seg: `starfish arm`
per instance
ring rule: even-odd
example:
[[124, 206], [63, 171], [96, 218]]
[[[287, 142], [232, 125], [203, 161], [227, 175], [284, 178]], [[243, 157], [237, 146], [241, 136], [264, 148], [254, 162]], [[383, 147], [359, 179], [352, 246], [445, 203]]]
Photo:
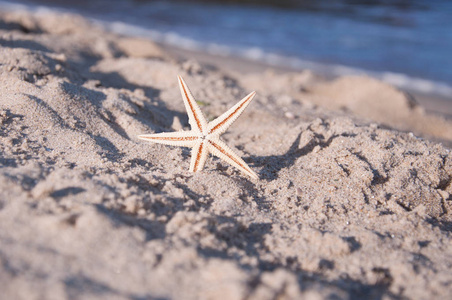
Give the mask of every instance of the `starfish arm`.
[[196, 102], [184, 80], [183, 80], [181, 76], [178, 76], [179, 84], [182, 96], [187, 112], [189, 119], [189, 123], [192, 130], [202, 133], [207, 130], [207, 121], [202, 112], [200, 108]]
[[208, 124], [208, 132], [213, 134], [217, 134], [219, 135], [225, 132], [232, 124], [242, 113], [254, 97], [256, 93], [252, 92], [231, 108], [220, 116]]
[[207, 145], [207, 143], [203, 141], [199, 141], [193, 148], [191, 154], [190, 172], [196, 172], [201, 171], [204, 167], [207, 158], [209, 153]]
[[144, 140], [156, 143], [175, 146], [189, 147], [193, 147], [196, 143], [199, 138], [195, 132], [191, 131], [179, 131], [177, 132], [166, 132], [162, 133], [152, 134], [139, 135], [138, 138]]
[[209, 151], [214, 155], [227, 162], [233, 166], [237, 168], [250, 177], [254, 179], [258, 179], [257, 174], [253, 171], [251, 169], [239, 156], [222, 141], [218, 138], [208, 141]]

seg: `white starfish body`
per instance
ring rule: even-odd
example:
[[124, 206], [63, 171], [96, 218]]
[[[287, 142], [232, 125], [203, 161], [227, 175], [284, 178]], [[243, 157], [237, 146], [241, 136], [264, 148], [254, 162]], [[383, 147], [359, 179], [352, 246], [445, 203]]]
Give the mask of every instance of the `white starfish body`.
[[254, 179], [258, 178], [257, 174], [230, 148], [221, 140], [220, 135], [224, 133], [242, 113], [254, 97], [255, 91], [249, 94], [226, 112], [208, 124], [206, 119], [183, 79], [178, 75], [179, 84], [181, 92], [188, 115], [191, 131], [184, 131], [143, 135], [139, 135], [138, 138], [156, 143], [175, 146], [192, 147], [191, 156], [190, 171], [197, 172], [202, 170], [209, 154], [210, 153], [229, 163], [240, 170], [247, 175]]

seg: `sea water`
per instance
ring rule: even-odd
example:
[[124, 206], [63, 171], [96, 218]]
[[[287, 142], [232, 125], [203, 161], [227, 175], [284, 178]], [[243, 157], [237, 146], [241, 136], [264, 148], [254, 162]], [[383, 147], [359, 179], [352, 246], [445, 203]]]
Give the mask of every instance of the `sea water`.
[[33, 1], [0, 1], [0, 8], [39, 10], [60, 10], [79, 13], [118, 33], [150, 38], [159, 42], [191, 50], [204, 51], [217, 55], [242, 57], [271, 64], [298, 69], [308, 68], [320, 73], [336, 76], [351, 74], [367, 74], [407, 90], [446, 97], [452, 99], [452, 1], [427, 0], [397, 1], [327, 1], [322, 5], [303, 8], [298, 7], [286, 8], [263, 6], [164, 1], [98, 0], [69, 2], [61, 0], [37, 0]]

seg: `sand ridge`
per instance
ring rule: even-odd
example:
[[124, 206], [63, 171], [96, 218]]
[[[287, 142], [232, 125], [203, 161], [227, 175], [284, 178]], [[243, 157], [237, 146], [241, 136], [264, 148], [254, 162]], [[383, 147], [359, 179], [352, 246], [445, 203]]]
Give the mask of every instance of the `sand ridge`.
[[[318, 82], [310, 73], [233, 75], [191, 60], [181, 61], [166, 54], [151, 42], [107, 33], [79, 16], [9, 12], [0, 14], [0, 57], [0, 288], [7, 299], [301, 299], [337, 298], [342, 299], [445, 299], [450, 295], [452, 278], [451, 199], [452, 162], [449, 148], [424, 138], [434, 137], [450, 142], [448, 120], [429, 114], [393, 88], [368, 78], [342, 78], [335, 82]], [[239, 171], [217, 159], [209, 158], [203, 173], [188, 173], [190, 157], [188, 149], [150, 144], [137, 139], [137, 134], [188, 129], [188, 121], [177, 84], [177, 75], [183, 76], [208, 119], [214, 119], [254, 89], [258, 93], [253, 102], [223, 137], [260, 176], [258, 181], [248, 180]], [[391, 103], [399, 107], [400, 118], [384, 112]], [[353, 95], [348, 91], [356, 85], [361, 88]]]

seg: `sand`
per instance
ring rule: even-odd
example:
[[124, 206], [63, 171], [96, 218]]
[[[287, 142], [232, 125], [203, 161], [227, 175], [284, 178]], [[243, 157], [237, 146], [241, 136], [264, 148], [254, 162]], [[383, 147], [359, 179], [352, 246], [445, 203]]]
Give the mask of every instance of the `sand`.
[[[430, 113], [409, 95], [374, 79], [363, 77], [343, 77], [330, 82], [310, 72], [237, 72], [174, 56], [150, 41], [113, 35], [77, 16], [66, 14], [3, 12], [0, 17], [0, 79], [0, 288], [3, 299], [447, 299], [452, 291], [452, 157], [448, 148], [452, 142], [452, 122], [443, 116]], [[190, 153], [188, 149], [147, 143], [137, 139], [137, 134], [190, 129], [178, 86], [176, 75], [182, 75], [208, 118], [215, 118], [254, 89], [259, 95], [223, 137], [259, 175], [260, 180], [250, 180], [233, 167], [211, 157], [202, 173], [189, 173]]]

